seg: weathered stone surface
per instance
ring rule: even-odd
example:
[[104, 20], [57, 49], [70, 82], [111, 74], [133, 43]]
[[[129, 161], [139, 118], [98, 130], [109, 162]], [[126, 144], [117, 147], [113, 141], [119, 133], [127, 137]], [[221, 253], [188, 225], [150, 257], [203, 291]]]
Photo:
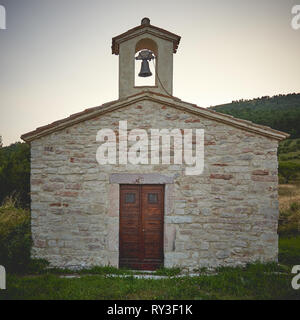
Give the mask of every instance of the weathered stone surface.
[[165, 226], [165, 230], [164, 245], [165, 251], [175, 251], [175, 245], [176, 233], [176, 229], [175, 225], [170, 224], [166, 224]]
[[116, 184], [169, 184], [174, 182], [174, 178], [170, 176], [163, 175], [155, 173], [149, 174], [141, 174], [119, 173], [114, 173], [110, 175], [110, 183]]
[[[257, 260], [266, 261], [276, 261], [278, 252], [277, 237], [278, 204], [277, 197], [277, 158], [276, 154], [277, 142], [268, 138], [169, 107], [148, 101], [140, 101], [139, 103], [69, 127], [35, 140], [31, 144], [31, 191], [32, 231], [34, 242], [32, 256], [48, 259], [53, 266], [85, 267], [97, 264], [118, 266], [119, 248], [119, 183], [165, 183], [164, 256], [165, 267], [179, 266], [191, 269], [204, 266], [235, 265]], [[173, 163], [174, 150], [171, 150], [171, 164], [129, 165], [99, 165], [96, 161], [96, 151], [100, 144], [96, 140], [97, 131], [103, 128], [117, 129], [119, 120], [127, 120], [129, 129], [142, 128], [150, 132], [151, 128], [205, 129], [205, 160], [203, 173], [198, 176], [185, 176], [185, 163], [181, 166]]]
[[166, 223], [172, 223], [176, 224], [187, 223], [192, 223], [193, 220], [191, 216], [168, 216], [170, 217], [166, 217], [165, 220]]
[[233, 176], [229, 174], [211, 174], [210, 177], [212, 179], [221, 179], [228, 180], [232, 179]]

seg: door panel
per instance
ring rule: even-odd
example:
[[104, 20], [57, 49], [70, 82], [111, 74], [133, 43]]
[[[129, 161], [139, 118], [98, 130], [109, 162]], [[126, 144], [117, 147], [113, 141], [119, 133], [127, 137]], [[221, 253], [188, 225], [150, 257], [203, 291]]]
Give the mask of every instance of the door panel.
[[152, 270], [157, 268], [163, 264], [163, 222], [164, 216], [163, 212], [164, 204], [164, 187], [161, 185], [120, 185], [120, 262], [120, 267], [127, 267], [137, 269], [147, 269]]
[[120, 258], [128, 260], [140, 260], [140, 217], [139, 213], [140, 209], [140, 193], [138, 187], [133, 185], [126, 188], [121, 188], [120, 199], [121, 205], [120, 226], [120, 230], [119, 234], [120, 238], [120, 243], [119, 248], [121, 253]]
[[144, 230], [144, 260], [153, 262], [153, 264], [158, 264], [163, 258], [163, 248], [162, 244], [163, 230], [163, 216], [162, 212], [163, 206], [163, 186], [142, 185], [142, 211]]

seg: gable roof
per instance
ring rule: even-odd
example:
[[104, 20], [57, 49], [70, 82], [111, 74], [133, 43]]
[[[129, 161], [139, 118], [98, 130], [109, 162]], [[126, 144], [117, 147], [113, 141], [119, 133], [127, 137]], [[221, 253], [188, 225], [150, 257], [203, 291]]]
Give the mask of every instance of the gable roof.
[[119, 35], [112, 38], [112, 44], [111, 48], [112, 50], [112, 54], [114, 54], [118, 55], [119, 53], [119, 44], [133, 37], [146, 33], [152, 34], [156, 36], [170, 41], [173, 42], [173, 53], [176, 53], [181, 37], [164, 29], [155, 26], [150, 24], [150, 20], [148, 24], [142, 24], [127, 31]]
[[175, 97], [149, 91], [144, 91], [125, 98], [109, 102], [97, 107], [89, 108], [81, 112], [73, 114], [68, 117], [38, 128], [35, 130], [22, 135], [21, 137], [24, 141], [29, 142], [46, 135], [73, 125], [96, 117], [130, 105], [140, 101], [147, 100], [155, 102], [184, 111], [219, 122], [251, 132], [277, 140], [282, 140], [290, 136], [288, 134], [271, 128], [266, 126], [255, 124], [249, 121], [236, 118], [229, 115], [216, 112], [212, 110], [200, 107], [195, 104], [185, 102]]

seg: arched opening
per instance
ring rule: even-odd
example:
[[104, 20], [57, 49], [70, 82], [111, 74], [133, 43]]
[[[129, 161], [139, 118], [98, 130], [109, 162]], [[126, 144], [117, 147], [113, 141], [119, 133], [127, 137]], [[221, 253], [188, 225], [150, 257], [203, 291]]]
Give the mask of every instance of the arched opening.
[[155, 58], [154, 60], [149, 61], [149, 67], [152, 74], [151, 76], [147, 77], [142, 77], [138, 76], [139, 73], [141, 69], [141, 60], [135, 60], [135, 80], [134, 85], [137, 86], [156, 86], [156, 74], [155, 67], [157, 63], [157, 59], [158, 53], [157, 44], [153, 40], [148, 38], [144, 38], [137, 42], [135, 49], [135, 57], [137, 57], [139, 53], [143, 50], [151, 50]]

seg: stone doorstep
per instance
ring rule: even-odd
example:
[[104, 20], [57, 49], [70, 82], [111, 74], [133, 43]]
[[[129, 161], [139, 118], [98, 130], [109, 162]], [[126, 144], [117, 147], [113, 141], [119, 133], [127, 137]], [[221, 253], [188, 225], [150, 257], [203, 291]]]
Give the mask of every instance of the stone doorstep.
[[105, 275], [108, 277], [129, 277], [133, 276], [133, 278], [140, 279], [153, 279], [157, 280], [162, 279], [179, 278], [188, 277], [197, 277], [201, 275], [209, 276], [210, 275], [215, 275], [218, 273], [212, 274], [200, 274], [193, 273], [189, 274], [182, 274], [174, 276], [169, 276], [151, 275], [146, 275], [142, 274], [138, 275], [113, 275], [115, 274], [109, 275]]
[[[163, 279], [176, 278], [189, 277], [193, 277], [204, 276], [202, 275], [208, 276], [217, 275], [217, 273], [191, 273], [189, 274], [181, 274], [174, 276], [163, 276], [151, 274], [141, 274], [125, 275], [111, 274], [101, 275], [99, 276], [108, 277], [125, 278], [132, 277], [138, 279], [152, 279], [156, 280]], [[78, 275], [62, 275], [58, 277], [63, 278], [80, 278], [84, 276], [97, 276], [97, 274], [84, 274], [80, 275], [76, 274]], [[148, 271], [145, 273], [153, 273], [153, 271]]]
[[[155, 280], [166, 279], [178, 278], [189, 277], [210, 276], [216, 275], [219, 273], [213, 272], [211, 273], [197, 273], [181, 274], [174, 276], [163, 276], [151, 274], [140, 274], [128, 275], [108, 274], [104, 275], [94, 274], [84, 274], [80, 275], [76, 274], [72, 275], [62, 275], [58, 277], [61, 278], [70, 278], [68, 279], [75, 278], [80, 278], [84, 276], [101, 276], [109, 278], [109, 277], [120, 278], [127, 278], [132, 277], [136, 279], [151, 279]], [[266, 274], [274, 274], [285, 275], [288, 273], [280, 272], [263, 272]], [[153, 271], [147, 271], [144, 273], [153, 273]]]

